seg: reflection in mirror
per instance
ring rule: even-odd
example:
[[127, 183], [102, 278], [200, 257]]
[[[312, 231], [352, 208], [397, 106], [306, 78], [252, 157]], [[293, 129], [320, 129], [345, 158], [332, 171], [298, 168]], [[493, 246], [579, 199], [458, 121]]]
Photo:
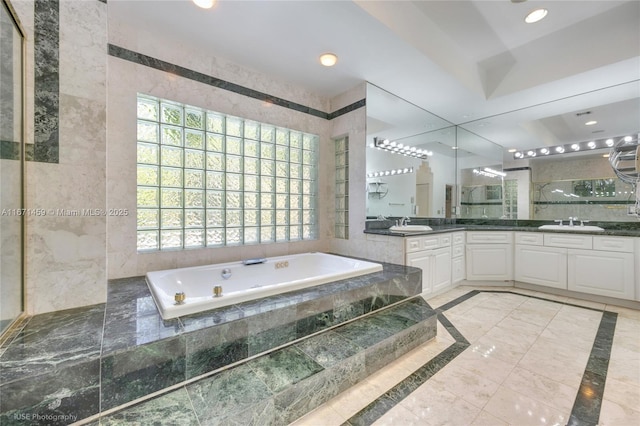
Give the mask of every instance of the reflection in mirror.
[[[367, 216], [398, 216], [451, 217], [452, 207], [451, 190], [455, 185], [455, 127], [448, 122], [372, 84], [367, 84], [367, 156], [366, 161], [367, 183]], [[426, 160], [422, 160], [376, 148], [374, 144], [374, 138], [386, 140], [400, 148], [407, 146], [429, 154]]]
[[537, 159], [531, 162], [532, 180], [532, 219], [545, 220], [565, 219], [571, 216], [584, 220], [599, 221], [620, 221], [635, 220], [635, 216], [630, 215], [635, 205], [635, 192], [633, 186], [618, 179], [612, 169], [607, 158], [602, 154], [597, 155], [581, 156], [566, 159], [551, 158]]
[[[531, 157], [527, 158], [527, 152], [536, 148], [550, 148], [560, 145], [619, 138], [623, 135], [635, 135], [639, 134], [640, 100], [640, 80], [625, 83], [573, 95], [562, 99], [479, 119], [459, 125], [478, 135], [502, 146], [524, 153], [524, 159], [516, 160], [513, 154], [505, 154], [506, 173], [504, 214], [507, 218], [552, 220], [576, 216], [589, 220], [616, 221], [635, 221], [636, 217], [627, 213], [634, 198], [627, 199], [631, 186], [616, 179], [616, 199], [606, 203], [603, 197], [588, 197], [583, 195], [570, 201], [567, 197], [557, 198], [559, 193], [547, 193], [554, 188], [553, 182], [565, 182], [557, 189], [570, 190], [571, 181], [616, 178], [605, 156], [610, 149], [595, 149], [589, 152]], [[481, 210], [470, 211], [471, 216], [465, 215], [466, 209], [462, 206], [462, 217], [481, 217]], [[508, 189], [512, 184], [516, 185], [514, 198], [510, 199], [512, 192]], [[514, 216], [513, 199], [518, 200]], [[473, 192], [474, 198], [480, 189]]]
[[457, 128], [457, 153], [460, 188], [459, 202], [461, 210], [458, 217], [465, 218], [489, 218], [493, 219], [506, 218], [513, 219], [517, 218], [517, 187], [502, 170], [503, 148], [465, 129]]

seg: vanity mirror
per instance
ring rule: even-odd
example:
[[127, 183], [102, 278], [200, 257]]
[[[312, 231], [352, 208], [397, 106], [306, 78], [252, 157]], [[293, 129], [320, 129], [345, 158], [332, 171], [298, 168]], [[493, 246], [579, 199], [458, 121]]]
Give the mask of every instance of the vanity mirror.
[[[640, 81], [625, 83], [482, 119], [459, 125], [464, 129], [504, 147], [504, 160], [503, 213], [505, 218], [522, 219], [551, 220], [572, 216], [596, 221], [636, 221], [637, 217], [631, 213], [637, 200], [633, 186], [618, 179], [608, 160], [609, 150], [606, 143], [616, 144], [625, 136], [631, 136], [636, 142], [640, 131]], [[493, 210], [464, 209], [466, 199], [489, 201], [481, 196], [483, 187], [468, 185], [462, 181], [462, 217], [482, 217], [484, 212]], [[515, 152], [507, 153], [507, 148], [517, 148]]]
[[[367, 155], [366, 160], [367, 182], [367, 216], [403, 216], [444, 217], [451, 214], [456, 177], [456, 128], [451, 123], [388, 92], [372, 84], [367, 84]], [[375, 146], [383, 143], [394, 148], [382, 149]], [[419, 153], [424, 159], [414, 157], [410, 153]]]

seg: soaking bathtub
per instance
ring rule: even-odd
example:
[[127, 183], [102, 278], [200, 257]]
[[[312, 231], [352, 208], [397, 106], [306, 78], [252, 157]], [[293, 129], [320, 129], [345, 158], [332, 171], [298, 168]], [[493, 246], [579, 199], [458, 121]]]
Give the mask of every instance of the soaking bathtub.
[[[366, 274], [383, 270], [381, 264], [324, 253], [305, 253], [293, 255], [267, 258], [261, 263], [246, 265], [242, 262], [237, 262], [150, 272], [146, 273], [146, 280], [154, 300], [163, 319], [170, 319], [260, 298]], [[214, 287], [222, 287], [217, 289], [219, 296], [214, 296]]]

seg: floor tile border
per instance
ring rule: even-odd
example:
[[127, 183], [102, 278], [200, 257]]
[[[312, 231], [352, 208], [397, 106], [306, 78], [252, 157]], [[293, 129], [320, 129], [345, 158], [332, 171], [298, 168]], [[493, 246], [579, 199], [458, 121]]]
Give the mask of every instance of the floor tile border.
[[604, 310], [512, 291], [490, 290], [472, 290], [452, 300], [435, 309], [440, 322], [456, 341], [435, 357], [427, 362], [413, 373], [379, 397], [346, 421], [342, 426], [359, 426], [370, 425], [380, 418], [433, 376], [467, 348], [470, 344], [466, 339], [442, 313], [481, 293], [508, 293], [521, 296], [590, 310], [602, 313], [602, 317], [570, 416], [568, 426], [597, 425], [601, 409], [608, 366], [618, 314]]

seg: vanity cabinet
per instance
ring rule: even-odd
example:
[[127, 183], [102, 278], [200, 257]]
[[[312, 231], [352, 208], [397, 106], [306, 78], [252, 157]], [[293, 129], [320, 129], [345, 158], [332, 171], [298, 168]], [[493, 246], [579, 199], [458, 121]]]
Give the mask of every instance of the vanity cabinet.
[[513, 232], [505, 231], [466, 231], [466, 279], [469, 281], [508, 281], [513, 280]]
[[515, 281], [591, 294], [633, 300], [635, 295], [634, 238], [553, 233], [530, 233], [524, 232], [515, 234]]
[[635, 299], [634, 243], [632, 239], [621, 237], [593, 236], [593, 250], [587, 250], [569, 249], [568, 254], [568, 289], [581, 292], [624, 299]]
[[514, 276], [514, 280], [528, 283], [563, 289], [567, 289], [567, 249], [554, 247], [544, 247], [544, 235], [540, 233], [524, 233], [515, 233], [515, 250], [514, 257], [515, 261]]
[[452, 281], [451, 268], [451, 248], [452, 234], [437, 234], [439, 235], [408, 237], [405, 241], [405, 249], [406, 255], [405, 264], [422, 269], [422, 291], [427, 294], [438, 291], [451, 285]]

